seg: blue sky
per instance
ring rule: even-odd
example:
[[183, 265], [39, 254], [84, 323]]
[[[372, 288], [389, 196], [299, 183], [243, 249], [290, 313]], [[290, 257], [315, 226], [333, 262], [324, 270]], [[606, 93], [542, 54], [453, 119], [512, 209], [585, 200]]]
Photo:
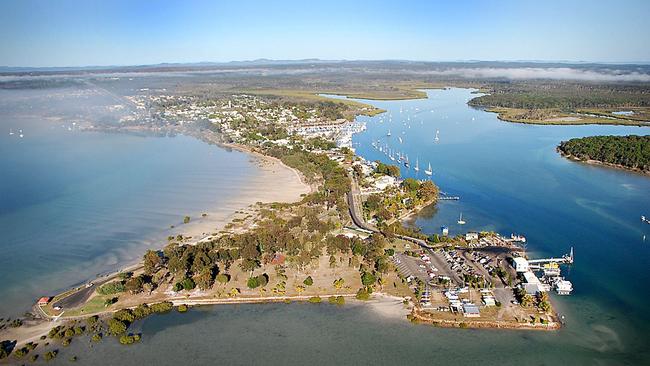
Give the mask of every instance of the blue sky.
[[0, 66], [67, 66], [151, 64], [167, 62], [229, 61], [233, 60], [318, 58], [325, 59], [398, 59], [439, 61], [458, 60], [558, 60], [614, 62], [650, 62], [650, 28], [646, 22], [650, 19], [650, 1], [637, 0], [601, 1], [564, 0], [404, 1], [166, 1], [108, 0], [104, 1], [32, 0], [0, 1]]

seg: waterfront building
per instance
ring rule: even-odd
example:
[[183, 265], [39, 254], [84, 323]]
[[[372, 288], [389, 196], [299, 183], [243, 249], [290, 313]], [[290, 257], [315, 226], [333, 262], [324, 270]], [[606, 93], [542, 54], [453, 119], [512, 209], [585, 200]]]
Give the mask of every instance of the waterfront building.
[[528, 262], [525, 258], [521, 257], [517, 257], [513, 259], [514, 263], [514, 267], [517, 273], [524, 273], [528, 271], [529, 270], [529, 266]]
[[462, 305], [463, 311], [463, 316], [466, 317], [480, 317], [479, 307], [472, 303], [465, 303]]

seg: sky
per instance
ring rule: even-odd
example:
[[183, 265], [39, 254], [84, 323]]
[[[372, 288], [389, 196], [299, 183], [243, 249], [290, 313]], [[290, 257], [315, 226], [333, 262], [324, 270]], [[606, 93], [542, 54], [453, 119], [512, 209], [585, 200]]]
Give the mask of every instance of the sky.
[[635, 63], [650, 61], [650, 0], [538, 0], [382, 1], [309, 1], [257, 1], [235, 0], [228, 1], [98, 0], [1, 0], [0, 5], [0, 65], [18, 67], [133, 65], [165, 63], [220, 62], [266, 58], [280, 60], [314, 58], [333, 60], [380, 60], [393, 59], [426, 61], [505, 60], [575, 61]]

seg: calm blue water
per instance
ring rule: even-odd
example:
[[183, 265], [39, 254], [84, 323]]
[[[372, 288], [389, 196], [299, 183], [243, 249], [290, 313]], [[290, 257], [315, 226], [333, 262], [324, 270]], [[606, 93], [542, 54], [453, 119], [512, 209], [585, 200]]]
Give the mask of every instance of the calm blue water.
[[[134, 329], [144, 334], [143, 344], [124, 348], [113, 339], [104, 341], [89, 351], [86, 342], [75, 341], [70, 349], [65, 349], [58, 362], [64, 364], [71, 354], [79, 355], [81, 364], [104, 364], [139, 365], [144, 363], [175, 364], [380, 364], [539, 365], [650, 364], [647, 335], [650, 331], [648, 310], [649, 248], [642, 235], [650, 236], [650, 225], [640, 224], [640, 214], [650, 214], [650, 178], [617, 170], [583, 165], [560, 158], [554, 150], [559, 141], [573, 137], [603, 134], [648, 134], [650, 129], [600, 126], [529, 126], [499, 122], [495, 115], [469, 108], [465, 102], [472, 97], [469, 90], [452, 89], [429, 91], [429, 99], [410, 101], [366, 102], [388, 110], [394, 120], [388, 124], [386, 115], [359, 118], [368, 122], [368, 131], [355, 136], [359, 154], [369, 159], [387, 159], [370, 146], [370, 142], [378, 139], [407, 153], [412, 161], [418, 156], [422, 172], [430, 160], [435, 172], [433, 179], [445, 191], [463, 198], [458, 202], [445, 202], [420, 214], [415, 222], [427, 232], [437, 232], [441, 224], [450, 225], [451, 233], [490, 229], [506, 234], [513, 232], [525, 234], [529, 240], [528, 249], [534, 255], [561, 255], [574, 245], [577, 263], [564, 274], [574, 283], [575, 293], [568, 297], [551, 296], [555, 306], [568, 319], [567, 327], [555, 332], [440, 329], [381, 317], [366, 306], [346, 306], [339, 308], [327, 305], [291, 304], [228, 306], [194, 309], [189, 313], [154, 316], [136, 324]], [[468, 223], [463, 229], [455, 225], [461, 210]], [[440, 142], [434, 143], [435, 130], [440, 130]], [[410, 116], [410, 129], [400, 122]], [[393, 135], [389, 141], [385, 136], [389, 127]], [[404, 140], [403, 145], [396, 141], [399, 134]], [[412, 176], [412, 171], [403, 171], [405, 176]]]
[[[248, 156], [237, 152], [228, 152], [189, 137], [180, 136], [171, 138], [141, 137], [131, 135], [70, 131], [51, 121], [6, 118], [1, 121], [0, 148], [0, 229], [2, 236], [0, 243], [0, 316], [22, 314], [39, 295], [49, 294], [93, 277], [98, 273], [114, 270], [137, 260], [147, 247], [162, 247], [167, 235], [175, 233], [169, 225], [176, 225], [182, 230], [183, 215], [191, 215], [196, 222], [203, 211], [217, 214], [220, 209], [230, 209], [227, 198], [235, 196], [254, 171]], [[23, 129], [25, 138], [18, 138], [18, 129]], [[8, 135], [11, 128], [17, 133], [12, 136]]]

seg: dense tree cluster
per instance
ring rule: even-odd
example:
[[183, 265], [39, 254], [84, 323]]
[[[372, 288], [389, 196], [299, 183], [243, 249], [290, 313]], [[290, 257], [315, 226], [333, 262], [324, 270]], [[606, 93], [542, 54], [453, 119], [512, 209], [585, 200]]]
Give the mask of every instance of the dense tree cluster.
[[598, 108], [644, 106], [650, 106], [650, 91], [642, 85], [609, 85], [583, 84], [563, 82], [550, 82], [544, 83], [523, 81], [515, 83], [495, 83], [490, 86], [490, 93], [473, 99], [468, 104], [475, 106], [533, 109], [542, 109], [553, 108], [565, 110], [574, 110], [578, 108]]
[[390, 188], [385, 192], [381, 194], [371, 194], [364, 204], [364, 208], [369, 217], [374, 217], [380, 225], [393, 218], [398, 217], [406, 210], [410, 210], [427, 202], [433, 202], [437, 199], [439, 192], [438, 187], [430, 181], [421, 181], [411, 178], [404, 179], [399, 188], [396, 187]]
[[383, 175], [386, 175], [394, 177], [400, 177], [400, 169], [398, 166], [394, 165], [386, 164], [376, 160], [377, 166], [375, 169], [375, 173]]
[[632, 169], [646, 171], [650, 171], [650, 135], [646, 136], [639, 136], [631, 135], [629, 136], [596, 136], [580, 138], [575, 138], [561, 143], [558, 148], [560, 152], [582, 160], [596, 160], [605, 163], [619, 165]]

